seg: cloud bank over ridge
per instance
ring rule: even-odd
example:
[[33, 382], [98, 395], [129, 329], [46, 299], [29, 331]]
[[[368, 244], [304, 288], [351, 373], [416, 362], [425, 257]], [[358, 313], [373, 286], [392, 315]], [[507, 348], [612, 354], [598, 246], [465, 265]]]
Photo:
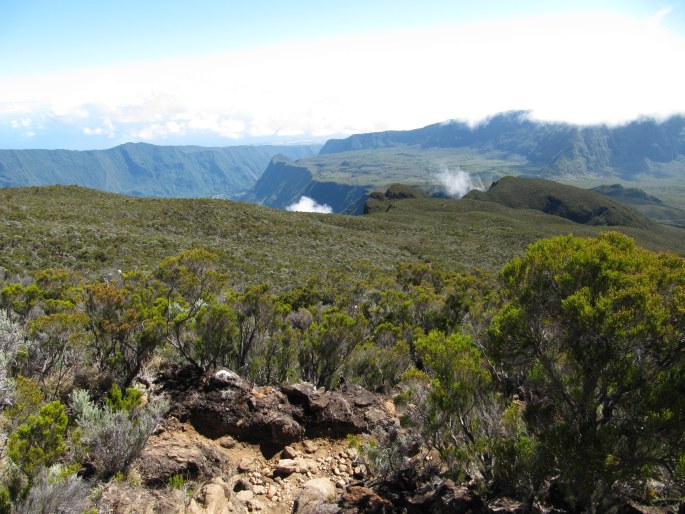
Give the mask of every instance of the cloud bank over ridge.
[[662, 9], [649, 19], [640, 20], [613, 13], [534, 17], [296, 43], [217, 54], [38, 76], [0, 78], [0, 140], [5, 148], [53, 147], [76, 148], [110, 147], [126, 141], [145, 141], [160, 144], [230, 144], [284, 140], [308, 140], [368, 131], [415, 128], [451, 117], [476, 122], [492, 114], [513, 109], [530, 110], [536, 119], [582, 123], [622, 123], [643, 115], [664, 116], [685, 110], [685, 68], [677, 65], [685, 53], [685, 39], [661, 26], [670, 11]]

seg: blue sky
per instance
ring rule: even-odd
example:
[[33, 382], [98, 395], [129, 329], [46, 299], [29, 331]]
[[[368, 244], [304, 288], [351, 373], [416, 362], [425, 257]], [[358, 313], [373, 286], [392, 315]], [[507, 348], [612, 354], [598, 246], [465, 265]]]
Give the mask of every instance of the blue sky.
[[393, 1], [349, 0], [345, 2], [281, 1], [62, 1], [0, 0], [0, 148], [105, 148], [129, 141], [173, 144], [228, 145], [250, 143], [310, 141], [362, 131], [412, 128], [453, 118], [476, 122], [503, 110], [526, 109], [534, 118], [577, 123], [621, 123], [643, 115], [660, 117], [685, 112], [685, 72], [682, 65], [685, 52], [685, 3], [636, 0], [610, 1]]

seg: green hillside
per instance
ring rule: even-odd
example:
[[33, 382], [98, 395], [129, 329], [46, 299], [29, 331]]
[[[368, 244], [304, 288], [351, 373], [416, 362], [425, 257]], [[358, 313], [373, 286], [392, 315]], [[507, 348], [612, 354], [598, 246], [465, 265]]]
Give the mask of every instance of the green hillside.
[[[669, 471], [681, 462], [685, 404], [674, 400], [685, 387], [682, 336], [685, 260], [671, 254], [648, 252], [617, 232], [600, 233], [607, 229], [544, 213], [534, 203], [544, 188], [571, 208], [598, 194], [540, 181], [506, 178], [490, 189], [506, 202], [518, 191], [516, 209], [488, 198], [437, 199], [403, 184], [371, 193], [377, 209], [365, 217], [296, 213], [226, 200], [137, 198], [70, 186], [0, 189], [0, 406], [0, 433], [7, 449], [0, 465], [0, 512], [35, 512], [35, 503], [23, 502], [22, 491], [39, 500], [57, 491], [62, 505], [105, 511], [124, 494], [135, 502], [155, 492], [160, 512], [187, 511], [188, 501], [173, 509], [163, 495], [192, 501], [209, 495], [207, 483], [232, 491], [254, 474], [242, 461], [268, 466], [263, 479], [303, 485], [302, 468], [285, 472], [288, 462], [322, 462], [306, 448], [310, 442], [325, 461], [347, 455], [362, 463], [356, 476], [345, 473], [347, 490], [371, 488], [394, 513], [391, 491], [409, 491], [416, 499], [444, 486], [452, 476], [455, 502], [431, 504], [475, 512], [501, 511], [502, 491], [512, 513], [533, 498], [557, 498], [552, 509], [569, 513], [567, 497], [587, 513], [605, 478], [620, 498], [630, 498], [630, 509], [596, 509], [602, 512], [634, 512], [638, 503], [675, 512], [684, 488]], [[684, 230], [650, 223], [650, 227], [617, 226], [643, 247], [685, 254]], [[401, 466], [386, 479], [379, 475], [389, 456]], [[643, 484], [663, 482], [665, 503]], [[333, 479], [340, 480], [340, 469], [317, 464]], [[619, 392], [609, 410], [603, 402], [613, 387]], [[620, 457], [620, 469], [607, 465], [607, 455]], [[285, 459], [291, 443], [301, 457]], [[648, 449], [632, 462], [635, 447]], [[230, 476], [235, 482], [215, 482], [218, 476]], [[485, 470], [468, 476], [464, 469]], [[50, 464], [53, 476], [40, 469]]]
[[578, 223], [592, 225], [625, 226], [648, 229], [655, 228], [655, 223], [637, 211], [623, 204], [613, 200], [597, 192], [561, 184], [548, 180], [505, 177], [492, 184], [494, 185], [486, 192], [474, 190], [467, 194], [467, 198], [495, 202], [516, 209], [534, 209], [549, 214], [562, 217]]
[[14, 187], [44, 185], [77, 185], [107, 191], [140, 196], [165, 197], [208, 197], [217, 196], [236, 198], [251, 188], [261, 175], [273, 156], [279, 153], [294, 159], [312, 155], [320, 148], [316, 145], [300, 146], [241, 146], [214, 148], [191, 146], [158, 146], [141, 143], [129, 143], [106, 150], [84, 151], [50, 150], [0, 150], [0, 187]]
[[685, 209], [669, 206], [662, 199], [647, 193], [642, 189], [631, 187], [624, 187], [620, 184], [613, 184], [611, 185], [601, 185], [593, 188], [593, 190], [627, 205], [631, 206], [653, 220], [664, 224], [685, 227]]
[[[201, 199], [153, 199], [122, 196], [75, 187], [51, 187], [9, 188], [0, 190], [0, 264], [6, 276], [21, 275], [27, 271], [49, 267], [67, 267], [104, 277], [122, 271], [151, 269], [164, 258], [192, 247], [201, 247], [217, 253], [234, 286], [266, 281], [280, 288], [300, 283], [313, 273], [332, 268], [348, 273], [357, 268], [357, 261], [366, 260], [383, 269], [390, 270], [403, 261], [433, 262], [449, 270], [459, 271], [479, 267], [492, 271], [498, 270], [508, 259], [523, 252], [527, 245], [539, 239], [559, 234], [594, 235], [608, 228], [582, 225], [534, 210], [513, 209], [496, 203], [470, 199], [458, 200], [424, 198], [395, 200], [391, 209], [368, 216], [348, 216], [294, 213], [223, 200]], [[650, 228], [618, 227], [621, 231], [636, 238], [641, 245], [654, 250], [671, 250], [685, 256], [685, 239], [682, 229], [662, 227]]]

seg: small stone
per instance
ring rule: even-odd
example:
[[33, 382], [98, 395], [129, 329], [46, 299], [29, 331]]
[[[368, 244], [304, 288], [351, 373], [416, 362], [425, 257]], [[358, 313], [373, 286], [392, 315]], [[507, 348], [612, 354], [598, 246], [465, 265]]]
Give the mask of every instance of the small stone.
[[283, 458], [290, 459], [294, 459], [298, 456], [298, 452], [291, 446], [286, 446], [283, 450], [281, 454]]
[[249, 490], [243, 490], [236, 493], [236, 498], [243, 503], [247, 503], [249, 501], [253, 499], [254, 495], [253, 491]]
[[236, 481], [236, 482], [234, 486], [234, 491], [237, 492], [245, 490], [251, 490], [253, 486], [251, 482], [246, 478], [241, 478]]
[[315, 461], [299, 457], [295, 459], [282, 459], [277, 463], [274, 473], [282, 475], [290, 475], [293, 473], [306, 473], [307, 471], [316, 472], [318, 471], [318, 467]]
[[219, 445], [223, 447], [223, 448], [230, 449], [234, 448], [236, 446], [237, 442], [234, 438], [228, 435], [221, 437], [218, 441]]
[[309, 440], [305, 440], [302, 444], [305, 452], [309, 454], [315, 453], [319, 448], [319, 446], [315, 443], [314, 442]]
[[250, 457], [245, 457], [239, 462], [238, 467], [238, 471], [243, 473], [250, 472], [254, 472], [258, 467], [258, 462], [254, 459], [248, 458]]
[[336, 483], [336, 487], [343, 489], [345, 488], [346, 484], [344, 480], [343, 479], [339, 479]]
[[394, 402], [391, 400], [389, 400], [384, 403], [384, 409], [385, 407], [387, 413], [391, 416], [395, 416], [396, 414], [396, 410]]
[[264, 504], [258, 500], [254, 499], [250, 499], [246, 504], [247, 508], [251, 511], [260, 511], [264, 509]]
[[333, 468], [333, 474], [337, 476], [340, 476], [340, 469], [338, 467], [334, 467], [336, 468]]
[[266, 495], [267, 491], [266, 487], [263, 486], [258, 484], [253, 487], [252, 490], [255, 495]]
[[265, 477], [271, 477], [272, 473], [272, 471], [270, 468], [266, 467], [261, 470], [261, 475]]

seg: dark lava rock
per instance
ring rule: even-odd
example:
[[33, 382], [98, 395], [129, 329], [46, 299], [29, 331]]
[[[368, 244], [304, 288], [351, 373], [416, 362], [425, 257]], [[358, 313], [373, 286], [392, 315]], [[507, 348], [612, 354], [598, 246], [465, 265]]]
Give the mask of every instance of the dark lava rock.
[[317, 390], [313, 385], [304, 383], [280, 387], [267, 387], [253, 389], [248, 382], [230, 370], [222, 369], [200, 376], [196, 376], [186, 371], [182, 379], [170, 380], [174, 387], [169, 391], [173, 402], [171, 414], [180, 420], [190, 422], [198, 432], [207, 437], [216, 438], [228, 435], [240, 440], [268, 445], [282, 448], [307, 436], [344, 437], [349, 434], [368, 432], [379, 426], [388, 428], [397, 425], [397, 420], [387, 413], [383, 405], [382, 399], [358, 386], [347, 386], [338, 391]]

